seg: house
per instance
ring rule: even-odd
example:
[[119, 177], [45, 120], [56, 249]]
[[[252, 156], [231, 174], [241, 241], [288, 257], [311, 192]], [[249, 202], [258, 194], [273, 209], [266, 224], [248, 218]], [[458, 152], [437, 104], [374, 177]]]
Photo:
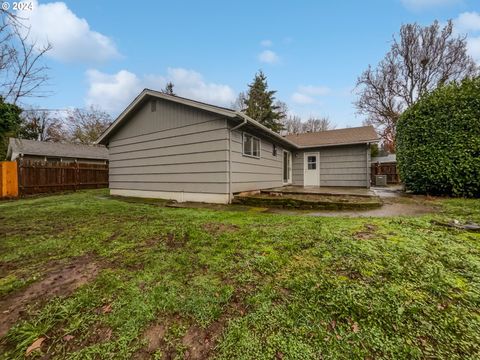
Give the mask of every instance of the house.
[[377, 135], [372, 127], [362, 127], [283, 137], [240, 112], [176, 96], [168, 95], [145, 88], [96, 141], [109, 149], [110, 194], [123, 196], [154, 197], [184, 201], [192, 201], [216, 203], [230, 203], [235, 193], [289, 185], [310, 186], [345, 186], [370, 187], [370, 144], [377, 141]]
[[19, 159], [35, 161], [62, 162], [72, 162], [76, 161], [80, 163], [99, 164], [106, 164], [108, 161], [108, 149], [103, 146], [92, 146], [80, 144], [70, 144], [47, 142], [14, 138], [10, 138], [7, 153], [6, 160], [14, 161]]
[[382, 156], [372, 157], [372, 161], [371, 159], [372, 165], [373, 163], [384, 164], [396, 164], [396, 154], [389, 154]]

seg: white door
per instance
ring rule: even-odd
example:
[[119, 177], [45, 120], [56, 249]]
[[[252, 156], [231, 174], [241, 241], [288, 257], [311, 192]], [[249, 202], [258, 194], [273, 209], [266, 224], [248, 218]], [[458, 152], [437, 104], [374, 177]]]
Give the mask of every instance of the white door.
[[320, 186], [320, 180], [319, 157], [319, 152], [313, 153], [304, 153], [304, 186]]

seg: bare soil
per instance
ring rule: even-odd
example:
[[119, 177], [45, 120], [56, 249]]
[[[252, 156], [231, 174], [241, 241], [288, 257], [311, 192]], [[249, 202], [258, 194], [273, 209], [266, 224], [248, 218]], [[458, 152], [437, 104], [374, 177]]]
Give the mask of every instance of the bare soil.
[[[184, 358], [188, 360], [193, 360], [208, 359], [221, 336], [230, 319], [244, 315], [247, 311], [243, 301], [244, 293], [238, 289], [233, 295], [225, 310], [219, 318], [204, 328], [196, 324], [190, 325], [181, 340], [181, 344], [186, 348]], [[147, 359], [158, 350], [162, 351], [162, 358], [166, 360], [177, 358], [177, 354], [171, 344], [168, 344], [165, 338], [171, 324], [182, 322], [182, 318], [178, 315], [174, 317], [165, 319], [154, 323], [145, 330], [142, 337], [147, 342], [147, 346], [136, 352], [133, 358], [138, 359]]]
[[397, 198], [390, 198], [388, 199], [383, 199], [383, 206], [378, 209], [350, 211], [321, 211], [309, 213], [305, 215], [312, 216], [341, 217], [384, 217], [407, 216], [417, 216], [436, 212], [438, 209], [424, 201], [420, 201], [421, 199]]
[[237, 226], [232, 224], [216, 223], [207, 223], [203, 225], [203, 230], [213, 235], [220, 235], [224, 233], [229, 233], [237, 231], [240, 228]]
[[79, 287], [85, 284], [97, 276], [100, 267], [93, 259], [93, 255], [85, 255], [76, 258], [67, 264], [63, 263], [53, 262], [48, 266], [50, 269], [44, 278], [30, 285], [26, 288], [11, 294], [0, 300], [0, 311], [2, 319], [0, 323], [0, 337], [4, 336], [13, 324], [17, 322], [25, 313], [28, 307], [34, 306], [40, 303], [44, 303], [56, 296], [67, 296]]
[[360, 240], [366, 240], [371, 239], [377, 237], [376, 231], [378, 227], [376, 225], [370, 224], [365, 224], [363, 230], [359, 231], [354, 234], [355, 238], [359, 239]]

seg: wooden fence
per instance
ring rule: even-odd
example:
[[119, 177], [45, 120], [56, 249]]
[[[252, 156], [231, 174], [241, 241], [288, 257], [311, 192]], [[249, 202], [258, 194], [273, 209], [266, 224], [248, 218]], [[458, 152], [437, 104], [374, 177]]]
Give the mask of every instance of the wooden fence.
[[108, 164], [89, 164], [73, 162], [72, 163], [58, 162], [44, 162], [23, 160], [18, 162], [18, 188], [20, 196], [42, 193], [69, 191], [83, 189], [108, 187]]
[[0, 198], [14, 198], [18, 197], [18, 184], [17, 167], [17, 163], [13, 161], [0, 161]]
[[396, 163], [371, 163], [371, 180], [373, 184], [375, 181], [375, 175], [387, 175], [387, 184], [399, 184], [400, 180]]

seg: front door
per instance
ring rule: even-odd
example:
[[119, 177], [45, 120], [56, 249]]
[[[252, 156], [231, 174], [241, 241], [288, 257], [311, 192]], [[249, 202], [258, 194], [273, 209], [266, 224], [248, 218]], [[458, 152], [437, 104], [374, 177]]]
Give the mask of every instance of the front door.
[[320, 180], [319, 157], [319, 152], [313, 153], [304, 153], [304, 186], [320, 186]]

